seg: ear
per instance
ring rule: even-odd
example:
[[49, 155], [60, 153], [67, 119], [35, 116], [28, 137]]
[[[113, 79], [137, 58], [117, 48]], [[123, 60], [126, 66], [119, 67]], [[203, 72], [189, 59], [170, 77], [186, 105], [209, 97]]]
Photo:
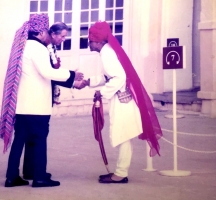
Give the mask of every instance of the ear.
[[51, 34], [52, 39], [53, 37], [54, 39], [55, 34], [53, 31]]
[[38, 35], [43, 36], [43, 31], [38, 33], [40, 34]]

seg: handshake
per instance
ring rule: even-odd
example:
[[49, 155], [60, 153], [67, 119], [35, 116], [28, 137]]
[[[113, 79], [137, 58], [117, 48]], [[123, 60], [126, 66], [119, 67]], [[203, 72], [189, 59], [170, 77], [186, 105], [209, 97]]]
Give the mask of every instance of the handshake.
[[75, 72], [75, 77], [73, 85], [73, 88], [79, 89], [79, 90], [84, 88], [85, 87], [90, 85], [90, 79], [86, 80], [83, 79], [84, 77], [83, 73], [77, 72]]

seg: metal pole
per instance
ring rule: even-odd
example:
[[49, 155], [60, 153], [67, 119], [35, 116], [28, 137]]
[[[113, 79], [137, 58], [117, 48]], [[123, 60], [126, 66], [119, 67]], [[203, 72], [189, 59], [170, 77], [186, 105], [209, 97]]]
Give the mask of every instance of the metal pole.
[[165, 170], [158, 172], [161, 174], [159, 175], [170, 176], [188, 176], [192, 173], [190, 171], [186, 171], [180, 170], [177, 169], [177, 125], [176, 104], [177, 104], [176, 99], [176, 69], [173, 69], [173, 136], [174, 156], [174, 169], [172, 170]]
[[147, 154], [146, 152], [147, 162], [147, 168], [142, 170], [150, 172], [155, 171], [157, 170], [153, 168], [152, 160], [153, 161], [152, 157], [150, 157], [149, 152], [150, 152], [150, 148], [147, 142], [146, 143], [146, 150]]
[[173, 136], [174, 152], [174, 171], [177, 171], [177, 128], [176, 113], [176, 69], [173, 69]]

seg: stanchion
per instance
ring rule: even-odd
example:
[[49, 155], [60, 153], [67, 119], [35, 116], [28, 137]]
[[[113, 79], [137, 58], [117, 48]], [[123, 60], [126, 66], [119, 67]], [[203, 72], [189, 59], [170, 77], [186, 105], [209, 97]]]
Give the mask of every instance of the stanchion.
[[[176, 115], [177, 120], [178, 119], [186, 117], [183, 115]], [[164, 118], [173, 118], [173, 115], [168, 114], [164, 116], [166, 117]]]
[[147, 160], [147, 168], [142, 170], [150, 172], [156, 171], [157, 170], [153, 168], [152, 159], [153, 158], [149, 156], [150, 148], [147, 142], [146, 143]]
[[173, 135], [174, 153], [174, 169], [172, 170], [168, 170], [160, 171], [159, 173], [160, 175], [169, 176], [187, 176], [191, 175], [191, 173], [190, 171], [186, 171], [178, 170], [177, 167], [177, 129], [176, 112], [176, 69], [173, 69]]

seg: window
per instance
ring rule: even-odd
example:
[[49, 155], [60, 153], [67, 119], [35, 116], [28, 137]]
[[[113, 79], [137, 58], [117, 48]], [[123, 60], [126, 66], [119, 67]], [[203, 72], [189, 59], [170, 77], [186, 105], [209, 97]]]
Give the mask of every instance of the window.
[[99, 0], [81, 0], [81, 4], [80, 21], [80, 49], [84, 49], [88, 48], [88, 30], [93, 23], [97, 21], [98, 21], [99, 17]]
[[113, 34], [117, 39], [122, 46], [122, 42], [123, 26], [123, 0], [106, 0], [105, 17], [105, 21], [106, 21], [110, 24], [112, 31]]
[[81, 2], [80, 25], [80, 49], [84, 49], [88, 48], [88, 30], [92, 24], [99, 20], [99, 16], [100, 12], [104, 12], [104, 15], [101, 14], [100, 16], [104, 16], [100, 19], [107, 21], [110, 25], [113, 34], [117, 39], [122, 46], [123, 23], [123, 0], [105, 0], [105, 8], [103, 8], [99, 2], [99, 0], [82, 0]]
[[88, 30], [95, 22], [99, 20], [103, 21], [107, 21], [110, 25], [113, 34], [118, 40], [122, 46], [123, 30], [123, 16], [124, 0], [30, 0], [30, 6], [29, 10], [31, 15], [37, 13], [45, 13], [49, 15], [50, 25], [56, 22], [62, 21], [68, 25], [69, 29], [68, 34], [64, 43], [57, 47], [59, 51], [60, 50], [85, 49], [89, 48], [88, 47]]
[[57, 22], [62, 22], [66, 23], [69, 29], [68, 34], [65, 41], [59, 46], [57, 46], [57, 49], [60, 50], [70, 50], [72, 47], [72, 17], [73, 11], [72, 13], [73, 4], [73, 0], [55, 0], [54, 7], [54, 23]]
[[47, 13], [48, 15], [48, 0], [40, 0], [36, 1], [31, 1], [30, 4], [30, 14], [41, 13]]

